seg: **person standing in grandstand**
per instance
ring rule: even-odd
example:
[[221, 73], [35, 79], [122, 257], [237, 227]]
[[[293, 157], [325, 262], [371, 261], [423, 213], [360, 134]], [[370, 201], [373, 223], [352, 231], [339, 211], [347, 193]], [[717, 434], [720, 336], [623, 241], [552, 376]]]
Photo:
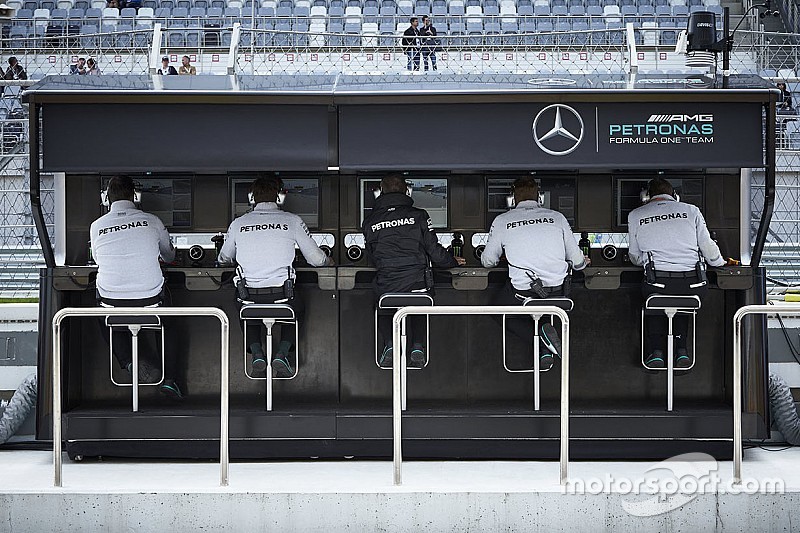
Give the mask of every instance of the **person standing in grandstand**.
[[[98, 304], [104, 307], [157, 307], [170, 304], [159, 260], [167, 262], [174, 260], [175, 252], [169, 234], [161, 220], [155, 215], [141, 211], [134, 203], [137, 195], [133, 180], [127, 176], [115, 176], [110, 179], [107, 189], [103, 193], [103, 204], [109, 206], [109, 211], [90, 225], [90, 243], [92, 257], [97, 265], [96, 285]], [[181, 399], [183, 395], [176, 381], [178, 359], [175, 353], [178, 344], [171, 342], [170, 332], [175, 329], [169, 327], [166, 319], [162, 318], [166, 343], [163, 381], [159, 388], [162, 393], [174, 399]], [[152, 330], [143, 330], [138, 336], [143, 355], [139, 360], [139, 377], [141, 383], [158, 382], [160, 371], [150, 362], [155, 360], [156, 349]], [[113, 355], [123, 369], [132, 375], [131, 334], [124, 328], [114, 328]], [[107, 346], [110, 340], [105, 318], [101, 317], [98, 323]]]
[[178, 70], [178, 75], [197, 75], [196, 67], [191, 65], [189, 56], [185, 55], [182, 58], [182, 63]]
[[5, 72], [3, 78], [6, 80], [27, 80], [27, 74], [25, 70], [19, 63], [16, 57], [13, 56], [8, 59], [9, 68]]
[[[711, 238], [703, 216], [696, 206], [680, 202], [678, 197], [669, 181], [658, 177], [648, 183], [646, 204], [630, 212], [628, 219], [629, 258], [632, 264], [644, 267], [645, 277], [642, 283], [642, 293], [645, 299], [652, 294], [677, 295], [695, 295], [703, 298], [708, 291], [705, 268], [706, 264], [716, 267], [726, 264], [717, 245]], [[667, 318], [661, 313], [657, 316], [648, 316], [646, 342], [647, 354], [646, 363], [648, 367], [663, 368], [667, 366], [665, 358], [667, 331]], [[675, 368], [685, 368], [691, 365], [691, 360], [687, 351], [687, 340], [689, 325], [688, 317], [679, 313], [673, 319], [675, 346]]]
[[87, 61], [87, 65], [88, 69], [86, 73], [88, 75], [102, 75], [101, 71], [94, 58], [89, 58]]
[[[237, 300], [241, 303], [269, 304], [278, 303], [285, 304], [293, 309], [298, 324], [302, 324], [304, 313], [304, 303], [294, 286], [295, 272], [293, 265], [296, 246], [310, 265], [316, 267], [333, 266], [334, 262], [314, 241], [302, 219], [296, 214], [285, 212], [278, 205], [284, 195], [283, 183], [278, 177], [260, 177], [252, 183], [248, 197], [253, 209], [233, 221], [230, 225], [218, 258], [219, 264], [238, 264], [237, 275], [234, 279]], [[278, 349], [273, 356], [272, 367], [278, 377], [290, 377], [295, 371], [289, 356], [294, 344], [296, 324], [275, 324], [275, 336], [279, 343]], [[247, 325], [241, 324], [246, 335], [254, 373], [263, 375], [266, 365], [262, 324], [250, 320]]]
[[404, 51], [408, 58], [407, 65], [407, 69], [410, 71], [419, 71], [420, 55], [420, 31], [418, 27], [419, 21], [417, 17], [411, 17], [409, 28], [405, 30], [401, 42]]
[[426, 15], [422, 17], [423, 26], [419, 33], [422, 35], [422, 47], [421, 52], [425, 72], [429, 70], [428, 63], [428, 59], [430, 58], [431, 68], [435, 71], [437, 70], [436, 57], [436, 53], [439, 43], [436, 29], [432, 24], [431, 18]]
[[80, 57], [75, 65], [70, 65], [70, 75], [86, 75], [86, 58]]
[[158, 74], [163, 75], [177, 75], [178, 73], [174, 67], [169, 64], [169, 56], [162, 56], [162, 68], [158, 69]]
[[[389, 293], [417, 293], [433, 295], [433, 278], [430, 263], [439, 268], [452, 268], [465, 263], [463, 258], [453, 256], [439, 243], [428, 213], [424, 210], [414, 207], [409, 186], [400, 174], [390, 174], [381, 179], [380, 192], [370, 214], [365, 218], [362, 229], [364, 234], [367, 256], [377, 270], [374, 285], [376, 304], [382, 295]], [[425, 316], [410, 316], [407, 322], [408, 338], [411, 349], [409, 363], [412, 367], [423, 367], [425, 362], [425, 347], [422, 342], [425, 337]], [[392, 366], [392, 313], [378, 315], [378, 329], [384, 340], [384, 347], [379, 357], [379, 366], [386, 367]]]
[[[539, 200], [539, 186], [533, 177], [527, 176], [518, 179], [511, 185], [515, 208], [496, 217], [491, 226], [488, 242], [481, 256], [482, 265], [487, 268], [496, 267], [504, 253], [509, 267], [509, 281], [494, 299], [494, 305], [522, 305], [527, 298], [569, 297], [571, 280], [569, 274], [570, 267], [575, 270], [582, 270], [591, 262], [579, 247], [567, 219], [559, 212], [543, 207]], [[546, 349], [540, 352], [541, 369], [549, 369], [554, 364], [555, 356], [560, 356], [561, 344], [556, 328], [548, 321], [541, 321], [540, 341]], [[526, 341], [526, 346], [532, 346], [533, 336], [532, 319], [527, 317], [507, 317], [508, 329], [516, 336]]]

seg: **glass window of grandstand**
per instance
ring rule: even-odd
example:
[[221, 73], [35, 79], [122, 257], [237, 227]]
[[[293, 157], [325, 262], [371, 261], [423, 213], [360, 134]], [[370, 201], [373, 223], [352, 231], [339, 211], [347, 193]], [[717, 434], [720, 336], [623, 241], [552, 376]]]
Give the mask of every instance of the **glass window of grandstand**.
[[[565, 216], [571, 225], [575, 225], [576, 199], [576, 178], [568, 177], [537, 176], [536, 180], [539, 185], [544, 207], [560, 212]], [[487, 196], [488, 217], [487, 224], [491, 224], [496, 216], [508, 210], [507, 198], [510, 196], [512, 183], [521, 176], [503, 176], [501, 177], [491, 177], [487, 179]]]
[[[431, 218], [434, 229], [444, 229], [448, 227], [448, 184], [446, 178], [430, 178], [422, 176], [406, 176], [406, 181], [411, 190], [414, 206], [426, 210]], [[360, 182], [361, 210], [361, 223], [374, 207], [377, 193], [380, 189], [380, 178], [371, 178], [363, 178]]]

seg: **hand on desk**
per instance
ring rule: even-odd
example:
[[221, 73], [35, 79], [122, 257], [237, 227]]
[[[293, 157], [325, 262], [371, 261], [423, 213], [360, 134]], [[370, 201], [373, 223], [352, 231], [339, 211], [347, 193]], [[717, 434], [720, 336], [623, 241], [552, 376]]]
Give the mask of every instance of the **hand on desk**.
[[465, 258], [459, 256], [455, 256], [458, 266], [462, 266], [466, 264], [466, 262]]

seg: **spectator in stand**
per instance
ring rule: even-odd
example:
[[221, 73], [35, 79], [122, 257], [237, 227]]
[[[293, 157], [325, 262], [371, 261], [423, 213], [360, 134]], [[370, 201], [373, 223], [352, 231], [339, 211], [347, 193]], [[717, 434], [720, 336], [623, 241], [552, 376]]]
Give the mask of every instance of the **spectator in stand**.
[[407, 68], [410, 71], [419, 71], [420, 55], [420, 31], [418, 27], [419, 22], [417, 17], [410, 17], [410, 27], [404, 31], [403, 37], [401, 43], [405, 53], [408, 57]]
[[162, 68], [158, 69], [158, 74], [163, 75], [177, 75], [178, 73], [176, 69], [173, 66], [169, 65], [169, 56], [162, 56]]
[[119, 0], [108, 0], [107, 5], [108, 8], [115, 8], [119, 9], [121, 8]]
[[431, 66], [433, 71], [437, 71], [436, 56], [436, 52], [439, 45], [439, 40], [437, 36], [437, 30], [432, 24], [431, 18], [426, 15], [422, 17], [423, 27], [420, 32], [422, 36], [422, 48], [421, 50], [424, 68], [425, 71], [429, 71], [428, 62], [429, 57], [430, 59]]
[[86, 64], [86, 59], [80, 56], [76, 64], [70, 65], [70, 70], [69, 74], [74, 75], [84, 75], [87, 73]]
[[791, 92], [787, 88], [786, 83], [782, 81], [776, 84], [777, 88], [781, 91], [781, 95], [778, 100], [777, 105], [777, 112], [783, 114], [794, 114], [795, 112], [792, 103], [792, 97]]
[[178, 75], [197, 75], [196, 67], [191, 65], [189, 56], [185, 55], [182, 58], [182, 63], [178, 70]]
[[89, 58], [87, 61], [87, 65], [88, 69], [86, 73], [88, 75], [101, 75], [101, 71], [98, 66], [94, 58]]
[[12, 56], [8, 60], [9, 67], [5, 72], [3, 79], [8, 80], [27, 80], [27, 74], [23, 67], [19, 63], [16, 57]]

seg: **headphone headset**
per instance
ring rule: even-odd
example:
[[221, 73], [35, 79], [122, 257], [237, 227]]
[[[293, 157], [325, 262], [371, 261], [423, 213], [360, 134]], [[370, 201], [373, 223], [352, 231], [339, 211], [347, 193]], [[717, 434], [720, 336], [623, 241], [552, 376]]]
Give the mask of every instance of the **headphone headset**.
[[[516, 202], [514, 192], [515, 194], [515, 187], [512, 183], [511, 188], [511, 193], [506, 198], [506, 205], [508, 209], [512, 209], [512, 208], [516, 207]], [[540, 206], [544, 206], [545, 200], [545, 195], [543, 191], [539, 188], [538, 194], [538, 198], [537, 200]]]
[[[412, 197], [413, 187], [413, 182], [406, 180], [406, 194], [408, 197]], [[379, 186], [379, 188], [373, 190], [373, 194], [375, 199], [379, 198], [381, 196], [382, 192], [382, 191]]]
[[[643, 205], [647, 203], [652, 199], [649, 193], [650, 183], [649, 181], [647, 187], [641, 190], [640, 195], [640, 199]], [[673, 187], [673, 194], [671, 195], [675, 201], [680, 201], [680, 197]]]
[[[286, 197], [286, 191], [284, 187], [283, 181], [279, 178], [277, 178], [279, 189], [277, 196], [276, 202], [278, 206], [282, 206], [284, 204]], [[252, 207], [256, 207], [256, 203], [252, 189], [248, 193], [248, 204]]]
[[[108, 196], [108, 188], [101, 190], [100, 194], [101, 204], [103, 207], [110, 208], [110, 202]], [[134, 189], [134, 198], [133, 203], [140, 206], [141, 202], [142, 192], [138, 189]]]

